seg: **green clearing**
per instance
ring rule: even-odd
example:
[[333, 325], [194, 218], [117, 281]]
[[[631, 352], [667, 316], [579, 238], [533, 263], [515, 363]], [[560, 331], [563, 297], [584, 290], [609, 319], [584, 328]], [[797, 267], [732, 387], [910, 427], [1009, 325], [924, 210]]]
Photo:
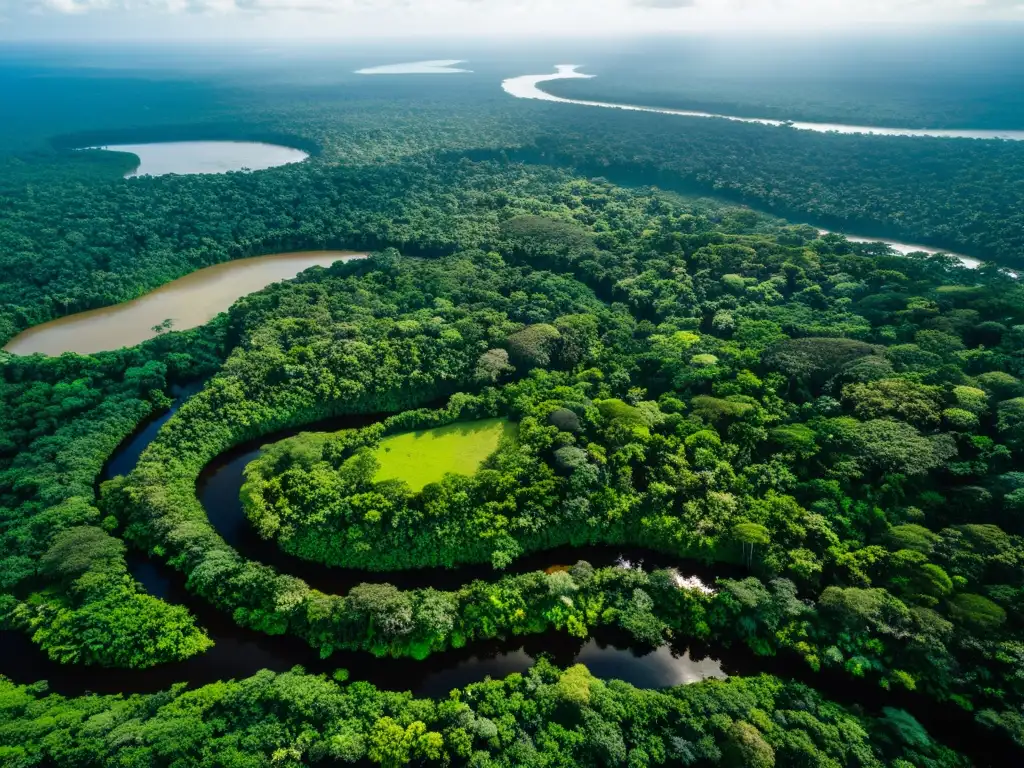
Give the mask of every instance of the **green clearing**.
[[417, 493], [430, 483], [440, 481], [447, 472], [466, 475], [475, 474], [485, 459], [495, 452], [503, 436], [514, 437], [518, 427], [502, 417], [468, 422], [457, 422], [443, 427], [394, 435], [383, 439], [374, 453], [381, 466], [374, 479], [380, 481], [395, 479], [403, 480]]

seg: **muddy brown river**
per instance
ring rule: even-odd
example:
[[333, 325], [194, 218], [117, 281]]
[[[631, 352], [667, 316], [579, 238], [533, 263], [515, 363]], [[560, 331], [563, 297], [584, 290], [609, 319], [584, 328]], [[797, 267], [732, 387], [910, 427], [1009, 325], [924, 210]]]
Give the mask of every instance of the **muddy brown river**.
[[286, 280], [313, 266], [327, 267], [337, 261], [361, 258], [367, 254], [342, 251], [306, 251], [266, 255], [227, 262], [202, 269], [166, 284], [134, 300], [111, 306], [74, 314], [30, 328], [18, 335], [4, 347], [5, 351], [23, 355], [38, 353], [53, 356], [68, 352], [87, 354], [133, 346], [156, 336], [158, 331], [153, 328], [170, 320], [169, 330], [185, 330], [205, 324], [240, 298], [281, 280]]

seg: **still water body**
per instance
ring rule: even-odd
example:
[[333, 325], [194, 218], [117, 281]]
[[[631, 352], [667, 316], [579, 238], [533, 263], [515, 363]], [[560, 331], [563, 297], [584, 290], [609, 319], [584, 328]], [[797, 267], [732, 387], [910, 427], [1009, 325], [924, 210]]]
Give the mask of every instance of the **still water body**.
[[307, 153], [291, 147], [255, 142], [221, 141], [185, 141], [155, 143], [108, 145], [88, 148], [130, 153], [139, 157], [140, 165], [125, 177], [148, 176], [159, 176], [171, 174], [215, 174], [246, 169], [256, 171], [304, 161], [309, 157]]
[[783, 121], [763, 118], [743, 117], [693, 111], [564, 98], [545, 92], [538, 86], [542, 83], [562, 79], [589, 79], [595, 77], [578, 71], [580, 65], [561, 64], [556, 66], [556, 73], [541, 75], [527, 75], [506, 79], [502, 85], [504, 91], [515, 97], [586, 106], [699, 118], [712, 118], [777, 127], [786, 126], [793, 129], [830, 133], [853, 134], [869, 134], [885, 136], [910, 136], [947, 138], [1024, 140], [1024, 131], [1018, 130], [921, 129], [893, 128], [826, 123]]
[[336, 261], [361, 258], [366, 255], [341, 251], [309, 251], [268, 255], [227, 262], [202, 269], [164, 285], [137, 299], [117, 305], [74, 314], [30, 328], [18, 335], [4, 347], [5, 351], [25, 355], [35, 353], [58, 355], [68, 351], [87, 354], [137, 345], [157, 335], [152, 327], [170, 319], [172, 330], [187, 330], [204, 324], [242, 297], [276, 282], [293, 278], [302, 271], [313, 266], [329, 266]]
[[465, 60], [429, 60], [423, 61], [393, 64], [370, 67], [356, 70], [355, 74], [372, 75], [419, 74], [449, 74], [466, 73], [472, 71], [453, 67], [461, 63]]

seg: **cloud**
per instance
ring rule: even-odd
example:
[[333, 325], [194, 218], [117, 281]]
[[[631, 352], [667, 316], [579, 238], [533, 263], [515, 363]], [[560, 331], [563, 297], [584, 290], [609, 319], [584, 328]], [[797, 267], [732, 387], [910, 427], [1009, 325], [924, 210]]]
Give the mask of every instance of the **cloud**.
[[[269, 13], [343, 13], [354, 8], [372, 9], [377, 8], [415, 7], [428, 12], [437, 0], [28, 0], [28, 6], [37, 10], [66, 14], [82, 14], [97, 11], [191, 13], [228, 12]], [[674, 9], [691, 8], [703, 11], [727, 13], [741, 13], [747, 11], [799, 10], [805, 13], [812, 13], [825, 7], [845, 11], [852, 14], [874, 4], [863, 0], [833, 0], [820, 3], [813, 0], [592, 0], [585, 4], [594, 11], [606, 14], [615, 12], [628, 13], [630, 9]], [[1024, 0], [886, 0], [882, 4], [892, 13], [911, 12], [926, 15], [960, 11], [966, 14], [1011, 10], [1024, 6]], [[495, 11], [517, 7], [527, 7], [537, 4], [530, 0], [453, 0], [457, 4], [467, 7], [485, 8]], [[24, 8], [23, 0], [0, 0], [0, 7]]]
[[655, 9], [676, 9], [693, 7], [697, 4], [695, 0], [631, 0], [631, 4], [637, 7]]
[[188, 13], [224, 13], [237, 11], [262, 13], [267, 12], [316, 12], [325, 13], [342, 10], [348, 3], [335, 0], [34, 0], [36, 9], [65, 14], [80, 14], [98, 11]]

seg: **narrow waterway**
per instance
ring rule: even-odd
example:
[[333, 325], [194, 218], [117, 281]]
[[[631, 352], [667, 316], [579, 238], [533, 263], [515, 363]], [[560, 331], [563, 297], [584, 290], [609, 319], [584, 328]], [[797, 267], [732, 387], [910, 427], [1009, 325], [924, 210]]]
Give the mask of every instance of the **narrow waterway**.
[[196, 492], [209, 520], [220, 536], [245, 558], [271, 566], [280, 572], [299, 577], [312, 587], [328, 594], [344, 594], [356, 585], [369, 582], [387, 582], [401, 589], [433, 588], [453, 591], [476, 579], [492, 581], [504, 575], [526, 573], [585, 560], [595, 567], [609, 567], [625, 563], [649, 570], [672, 567], [687, 576], [695, 576], [705, 583], [712, 583], [719, 576], [743, 577], [747, 573], [738, 568], [720, 564], [711, 566], [695, 561], [682, 562], [677, 558], [640, 548], [604, 545], [563, 546], [522, 556], [503, 571], [495, 571], [489, 563], [462, 565], [453, 569], [434, 568], [379, 572], [328, 566], [284, 553], [274, 541], [262, 539], [248, 522], [240, 497], [245, 467], [261, 455], [262, 447], [302, 432], [325, 432], [363, 427], [383, 419], [386, 415], [355, 414], [331, 419], [301, 428], [281, 431], [241, 445], [219, 456], [200, 472]]
[[581, 65], [562, 64], [556, 66], [556, 72], [549, 74], [520, 76], [506, 79], [502, 84], [503, 90], [514, 97], [583, 106], [662, 114], [695, 118], [712, 118], [767, 126], [826, 133], [855, 134], [868, 134], [884, 136], [907, 136], [970, 139], [1024, 140], [1024, 130], [915, 129], [794, 121], [786, 121], [763, 118], [736, 116], [702, 112], [567, 98], [554, 95], [541, 89], [539, 85], [545, 82], [567, 79], [590, 79], [596, 76], [578, 72]]

